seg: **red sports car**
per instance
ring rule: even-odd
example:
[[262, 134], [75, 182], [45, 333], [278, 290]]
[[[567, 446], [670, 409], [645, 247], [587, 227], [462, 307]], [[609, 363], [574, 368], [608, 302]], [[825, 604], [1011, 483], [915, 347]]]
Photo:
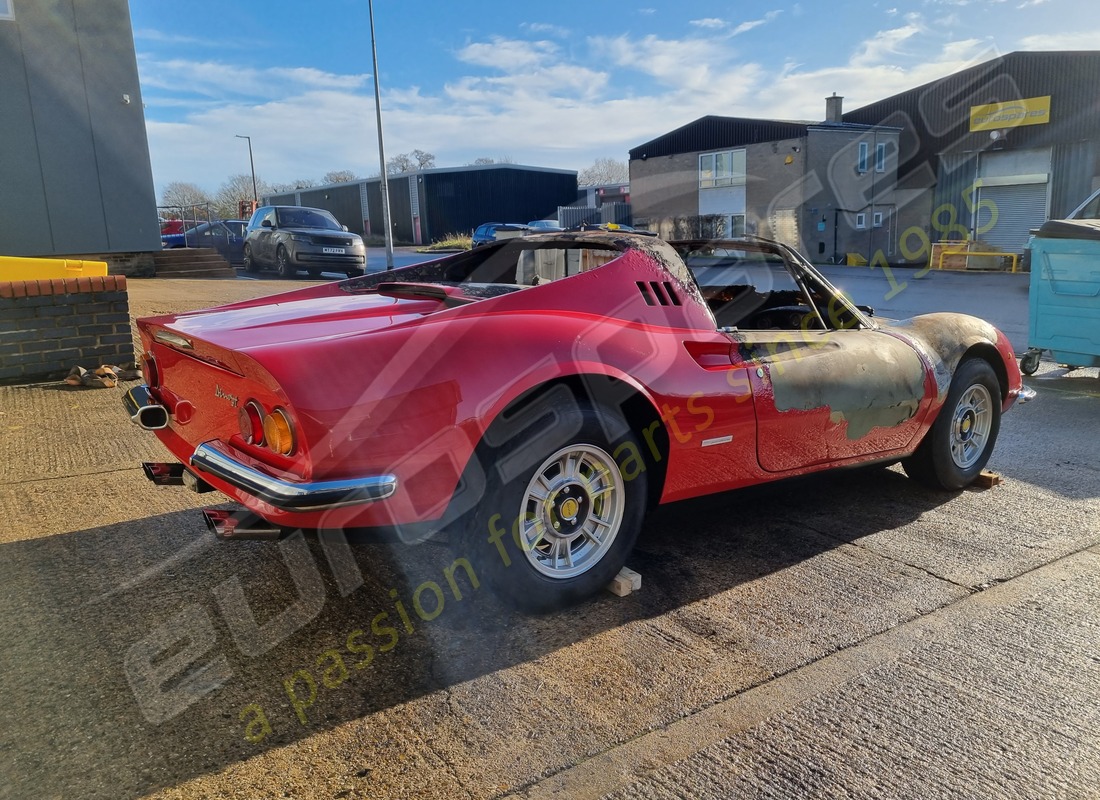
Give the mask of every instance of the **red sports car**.
[[180, 463], [145, 465], [154, 481], [221, 491], [248, 511], [207, 513], [215, 531], [225, 538], [264, 536], [295, 529], [395, 528], [411, 539], [447, 526], [451, 540], [481, 580], [522, 608], [543, 611], [579, 600], [604, 587], [627, 560], [648, 506], [836, 467], [901, 460], [908, 475], [930, 486], [955, 490], [973, 481], [991, 456], [1002, 413], [1025, 392], [1010, 344], [1001, 332], [979, 319], [945, 312], [889, 323], [851, 302], [791, 248], [761, 239], [673, 243], [623, 232], [551, 233], [511, 239], [424, 264], [202, 311], [140, 319], [146, 384], [130, 390], [125, 401], [132, 420], [156, 433]]

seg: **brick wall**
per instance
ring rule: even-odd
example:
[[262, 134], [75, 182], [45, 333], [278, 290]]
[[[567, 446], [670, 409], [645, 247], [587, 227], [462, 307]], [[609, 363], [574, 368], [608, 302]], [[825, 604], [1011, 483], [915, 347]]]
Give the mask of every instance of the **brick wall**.
[[93, 368], [102, 364], [117, 364], [134, 360], [125, 276], [105, 276], [28, 281], [0, 282], [0, 383], [8, 384], [65, 377], [74, 365]]

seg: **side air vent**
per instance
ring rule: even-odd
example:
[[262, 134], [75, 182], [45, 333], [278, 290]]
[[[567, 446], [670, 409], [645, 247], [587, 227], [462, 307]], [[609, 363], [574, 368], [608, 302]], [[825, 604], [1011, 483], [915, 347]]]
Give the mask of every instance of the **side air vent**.
[[660, 282], [654, 281], [646, 282], [638, 281], [636, 283], [647, 305], [653, 306], [657, 305], [664, 306], [681, 306], [682, 304], [670, 281]]

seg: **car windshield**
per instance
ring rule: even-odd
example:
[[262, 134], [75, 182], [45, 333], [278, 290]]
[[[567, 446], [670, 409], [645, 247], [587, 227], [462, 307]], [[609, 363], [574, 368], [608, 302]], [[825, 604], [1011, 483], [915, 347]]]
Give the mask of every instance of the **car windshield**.
[[332, 230], [342, 230], [341, 226], [334, 217], [323, 211], [313, 209], [297, 208], [277, 209], [277, 221], [279, 227], [296, 228], [308, 228]]

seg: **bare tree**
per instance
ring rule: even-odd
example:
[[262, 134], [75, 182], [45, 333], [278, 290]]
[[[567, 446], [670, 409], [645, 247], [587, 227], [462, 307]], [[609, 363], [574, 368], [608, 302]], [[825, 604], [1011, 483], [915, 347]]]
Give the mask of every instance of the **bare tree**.
[[412, 158], [416, 161], [416, 167], [418, 170], [429, 169], [435, 167], [435, 157], [432, 153], [418, 149], [414, 149], [411, 154]]
[[411, 153], [400, 153], [387, 160], [387, 174], [397, 174], [431, 168], [435, 166], [435, 157], [432, 153], [415, 148]]
[[353, 170], [334, 170], [325, 174], [320, 181], [324, 184], [330, 184], [352, 182], [358, 180], [358, 176]]
[[414, 162], [410, 154], [402, 153], [394, 156], [388, 159], [386, 164], [387, 174], [397, 174], [414, 171], [415, 167]]
[[165, 187], [162, 194], [162, 205], [169, 206], [190, 207], [211, 202], [211, 197], [206, 191], [194, 184], [185, 182], [170, 182]]
[[629, 182], [629, 169], [627, 163], [611, 158], [606, 157], [596, 159], [592, 165], [580, 171], [578, 175], [578, 185], [587, 186], [625, 183]]
[[[239, 204], [241, 200], [253, 200], [253, 189], [252, 176], [248, 174], [237, 174], [229, 177], [218, 190], [213, 200], [213, 212], [218, 218], [229, 219], [237, 218], [239, 211]], [[270, 187], [257, 175], [256, 184], [257, 190], [260, 197], [270, 192]]]

